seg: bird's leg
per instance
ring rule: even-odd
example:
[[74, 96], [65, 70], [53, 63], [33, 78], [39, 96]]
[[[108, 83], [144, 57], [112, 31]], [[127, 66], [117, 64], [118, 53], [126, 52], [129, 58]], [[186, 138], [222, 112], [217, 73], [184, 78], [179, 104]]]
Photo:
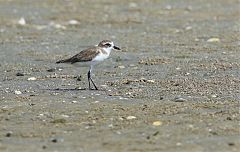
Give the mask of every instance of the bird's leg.
[[89, 86], [89, 90], [91, 90], [90, 80], [91, 78], [91, 72], [90, 71], [92, 70], [89, 70], [87, 76], [88, 74], [88, 80]]
[[91, 81], [95, 88], [95, 90], [99, 90], [98, 89], [93, 81], [91, 77], [92, 65], [91, 65], [89, 70], [88, 73], [88, 78], [89, 84], [89, 88], [91, 91], [90, 82]]
[[90, 79], [95, 88], [95, 90], [99, 90], [98, 89], [93, 81], [91, 77], [90, 78]]

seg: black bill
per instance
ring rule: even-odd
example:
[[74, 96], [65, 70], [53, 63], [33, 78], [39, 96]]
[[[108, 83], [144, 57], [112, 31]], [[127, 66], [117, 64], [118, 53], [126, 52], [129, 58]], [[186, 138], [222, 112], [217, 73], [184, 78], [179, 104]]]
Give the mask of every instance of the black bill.
[[119, 47], [115, 46], [113, 48], [117, 50], [121, 50]]

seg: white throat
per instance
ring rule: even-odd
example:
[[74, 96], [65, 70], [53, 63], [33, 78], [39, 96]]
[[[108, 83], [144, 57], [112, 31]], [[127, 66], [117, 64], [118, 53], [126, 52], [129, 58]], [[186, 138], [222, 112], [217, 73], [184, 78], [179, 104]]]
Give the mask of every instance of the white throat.
[[111, 47], [109, 48], [103, 48], [104, 52], [105, 51], [109, 54], [110, 54], [113, 48]]

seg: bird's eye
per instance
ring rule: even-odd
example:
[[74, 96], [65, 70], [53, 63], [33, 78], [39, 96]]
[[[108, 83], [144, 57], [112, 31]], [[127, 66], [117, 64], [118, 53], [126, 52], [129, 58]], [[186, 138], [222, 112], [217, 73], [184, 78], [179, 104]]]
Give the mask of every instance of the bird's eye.
[[111, 44], [109, 43], [104, 44], [108, 47], [111, 47]]

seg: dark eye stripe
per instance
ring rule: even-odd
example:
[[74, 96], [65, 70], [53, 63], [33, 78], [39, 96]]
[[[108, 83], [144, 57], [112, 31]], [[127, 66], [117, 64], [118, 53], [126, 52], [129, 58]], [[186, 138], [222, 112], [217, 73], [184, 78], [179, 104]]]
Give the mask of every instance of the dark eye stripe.
[[111, 44], [107, 43], [105, 45], [109, 47], [111, 47]]

